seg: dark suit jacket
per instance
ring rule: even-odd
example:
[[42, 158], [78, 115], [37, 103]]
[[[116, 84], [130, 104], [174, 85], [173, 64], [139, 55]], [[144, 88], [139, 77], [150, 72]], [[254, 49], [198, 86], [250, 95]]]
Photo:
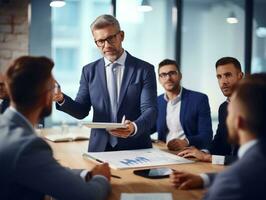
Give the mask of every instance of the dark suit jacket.
[[[210, 113], [210, 108], [208, 100], [208, 97], [204, 94], [183, 88], [182, 93], [181, 100], [180, 121], [186, 136], [189, 141], [190, 145], [196, 146], [198, 148], [206, 148], [210, 144], [212, 137], [212, 127]], [[166, 120], [166, 114], [167, 102], [164, 98], [164, 93], [157, 98], [158, 104], [158, 113], [157, 124], [156, 128], [158, 133], [158, 139], [166, 142], [166, 138], [168, 131]]]
[[227, 114], [227, 110], [228, 102], [226, 101], [220, 105], [218, 115], [218, 125], [216, 133], [213, 140], [212, 141], [210, 147], [208, 147], [208, 149], [212, 155], [224, 155], [226, 156], [225, 160], [225, 164], [229, 164], [237, 159], [237, 156], [238, 146], [236, 145], [229, 144], [228, 139], [228, 132], [226, 122]]
[[4, 111], [8, 108], [10, 103], [8, 99], [3, 99], [2, 103], [1, 101], [0, 109], [0, 113], [4, 113]]
[[240, 200], [261, 199], [265, 199], [265, 195], [266, 177], [265, 173], [266, 165], [266, 152], [261, 149], [265, 149], [265, 145], [257, 144], [250, 148], [242, 158], [237, 161], [221, 173], [216, 175], [213, 183], [209, 189], [204, 199], [207, 200]]
[[[118, 143], [115, 150], [125, 150], [147, 148], [151, 148], [151, 140], [149, 134], [156, 121], [157, 111], [156, 97], [157, 97], [155, 72], [152, 65], [136, 58], [127, 53], [123, 78], [120, 92], [117, 116], [118, 123], [119, 121], [120, 123], [124, 114], [127, 119], [135, 122], [137, 126], [137, 133], [133, 136], [125, 139], [121, 138], [118, 138]], [[81, 119], [87, 116], [92, 106], [93, 108], [93, 122], [111, 122], [111, 117], [110, 103], [106, 80], [105, 73], [104, 59], [103, 58], [84, 66], [81, 77], [79, 90], [77, 95], [75, 101], [66, 95], [64, 104], [62, 106], [56, 105], [57, 109], [65, 112], [79, 119]], [[105, 129], [92, 129], [90, 138], [89, 151], [105, 151], [108, 142], [109, 134]]]
[[31, 200], [42, 199], [46, 194], [62, 200], [83, 200], [94, 199], [105, 200], [110, 190], [110, 185], [103, 177], [94, 177], [91, 181], [86, 183], [79, 175], [82, 170], [72, 170], [62, 167], [53, 157], [53, 152], [47, 143], [42, 139], [36, 136], [33, 129], [29, 123], [17, 113], [9, 109], [7, 109], [5, 113], [0, 117], [0, 190], [1, 200], [15, 200], [19, 199], [24, 200]]

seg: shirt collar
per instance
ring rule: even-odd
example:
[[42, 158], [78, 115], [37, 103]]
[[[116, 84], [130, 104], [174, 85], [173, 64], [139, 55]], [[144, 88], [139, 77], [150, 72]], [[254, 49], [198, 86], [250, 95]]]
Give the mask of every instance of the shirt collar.
[[[172, 105], [174, 105], [180, 101], [181, 101], [181, 98], [183, 89], [181, 86], [179, 94], [173, 99], [170, 101]], [[169, 100], [165, 92], [164, 97], [164, 98], [168, 103]]]
[[[126, 60], [127, 54], [125, 50], [123, 50], [123, 52], [121, 56], [115, 61], [113, 62], [116, 63], [117, 63], [122, 66], [125, 66], [125, 62]], [[108, 60], [108, 59], [104, 57], [105, 66], [109, 66], [112, 62]]]
[[242, 158], [247, 151], [256, 144], [257, 144], [258, 140], [257, 139], [253, 139], [255, 140], [252, 140], [242, 145], [241, 146], [238, 151], [238, 158]]

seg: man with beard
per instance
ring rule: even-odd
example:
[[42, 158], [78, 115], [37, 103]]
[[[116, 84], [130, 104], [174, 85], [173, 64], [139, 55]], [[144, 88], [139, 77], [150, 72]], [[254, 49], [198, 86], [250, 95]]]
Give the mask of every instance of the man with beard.
[[265, 121], [266, 117], [266, 79], [265, 75], [261, 75], [256, 74], [256, 79], [252, 77], [242, 80], [237, 85], [230, 99], [230, 103], [228, 107], [227, 125], [230, 142], [241, 145], [240, 146], [238, 153], [239, 160], [233, 164], [224, 171], [219, 174], [208, 174], [196, 175], [184, 172], [175, 171], [171, 174], [170, 179], [172, 185], [180, 189], [189, 189], [198, 188], [211, 185], [204, 199], [213, 200], [228, 199], [226, 200], [264, 199], [265, 195], [266, 175], [265, 177], [266, 161], [266, 125]]
[[8, 95], [4, 81], [4, 76], [0, 71], [0, 113], [2, 113], [6, 110], [9, 105], [10, 101], [9, 103], [9, 99]]
[[216, 76], [221, 90], [224, 96], [228, 99], [220, 105], [218, 115], [218, 126], [217, 131], [210, 145], [207, 149], [202, 151], [194, 147], [189, 147], [177, 154], [186, 158], [188, 157], [192, 157], [196, 158], [201, 161], [209, 162], [213, 162], [215, 164], [229, 164], [237, 159], [237, 154], [238, 146], [236, 145], [229, 144], [228, 139], [228, 133], [226, 125], [227, 109], [228, 103], [230, 102], [230, 98], [233, 92], [234, 86], [242, 79], [243, 75], [241, 68], [240, 62], [236, 58], [230, 57], [222, 57], [215, 63], [216, 69]]
[[17, 59], [11, 64], [7, 71], [6, 76], [7, 89], [11, 100], [11, 105], [0, 118], [0, 187], [1, 199], [8, 199], [12, 200], [19, 199], [43, 199], [46, 194], [57, 199], [71, 200], [75, 199], [79, 200], [84, 199], [94, 199], [105, 200], [110, 190], [110, 169], [107, 163], [94, 167], [92, 171], [84, 170], [72, 170], [63, 167], [54, 159], [52, 150], [48, 144], [41, 138], [37, 136], [33, 128], [40, 118], [50, 115], [52, 107], [52, 101], [55, 82], [51, 73], [54, 64], [50, 59], [43, 57], [35, 57], [25, 56]]
[[158, 74], [159, 72], [159, 81], [165, 90], [165, 94], [160, 95], [157, 100], [158, 110], [158, 115], [156, 129], [158, 133], [158, 139], [167, 142], [167, 147], [171, 150], [179, 150], [191, 145], [195, 146], [198, 148], [206, 148], [209, 144], [212, 138], [212, 130], [210, 112], [210, 108], [207, 95], [184, 88], [180, 85], [182, 75], [177, 64], [174, 60], [166, 59], [159, 63]]
[[156, 121], [157, 113], [156, 100], [157, 94], [154, 67], [150, 64], [131, 55], [123, 49], [122, 44], [124, 37], [124, 31], [121, 30], [120, 25], [117, 19], [110, 15], [100, 15], [91, 25], [91, 29], [94, 40], [103, 57], [83, 67], [78, 94], [74, 101], [60, 90], [55, 96], [56, 106], [57, 109], [67, 113], [76, 118], [81, 119], [85, 118], [89, 113], [91, 108], [93, 108], [93, 122], [121, 122], [124, 115], [127, 120], [125, 120], [126, 128], [115, 129], [111, 130], [99, 129], [92, 129], [90, 137], [89, 150], [91, 152], [140, 149], [152, 147], [150, 136], [149, 134]]

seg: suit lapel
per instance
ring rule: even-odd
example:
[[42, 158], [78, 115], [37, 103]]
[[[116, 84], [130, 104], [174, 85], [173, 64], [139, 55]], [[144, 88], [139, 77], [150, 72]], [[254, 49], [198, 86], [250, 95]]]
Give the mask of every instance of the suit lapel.
[[125, 95], [130, 82], [132, 76], [135, 70], [135, 64], [132, 56], [127, 52], [127, 56], [125, 64], [124, 74], [123, 75], [122, 82], [120, 90], [119, 100], [118, 109], [118, 111], [120, 107]]
[[[96, 70], [98, 75], [100, 79], [99, 84], [101, 85], [103, 96], [102, 94], [106, 107], [106, 108], [110, 107], [109, 93], [108, 93], [106, 77], [106, 71], [104, 61], [104, 59], [102, 58], [96, 67]], [[99, 92], [101, 92], [100, 90]]]

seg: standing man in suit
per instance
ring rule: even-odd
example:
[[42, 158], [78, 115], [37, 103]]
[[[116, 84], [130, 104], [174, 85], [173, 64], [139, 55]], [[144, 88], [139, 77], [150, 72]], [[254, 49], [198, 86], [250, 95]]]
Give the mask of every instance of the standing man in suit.
[[158, 102], [158, 112], [157, 125], [158, 139], [167, 142], [167, 145], [170, 150], [179, 150], [191, 145], [201, 148], [205, 148], [210, 142], [212, 138], [212, 130], [210, 112], [210, 108], [207, 95], [201, 93], [189, 90], [181, 86], [182, 75], [178, 66], [174, 60], [164, 59], [159, 65], [158, 74], [159, 72], [159, 81], [165, 90], [165, 94], [160, 95], [157, 100]]
[[235, 58], [231, 57], [222, 57], [215, 63], [216, 69], [216, 76], [221, 90], [224, 96], [227, 97], [226, 101], [221, 104], [219, 108], [218, 115], [218, 126], [217, 131], [210, 145], [207, 149], [207, 151], [202, 151], [194, 147], [190, 147], [182, 151], [177, 155], [187, 157], [194, 157], [201, 161], [212, 162], [216, 165], [216, 159], [218, 164], [229, 164], [237, 159], [237, 154], [238, 146], [236, 145], [229, 144], [228, 139], [228, 133], [226, 125], [227, 109], [228, 103], [230, 102], [230, 98], [233, 92], [233, 89], [238, 82], [243, 78], [243, 73], [241, 69], [241, 65], [239, 61]]
[[0, 72], [0, 114], [4, 112], [8, 107], [10, 102], [9, 103], [9, 98], [6, 88], [4, 79], [4, 75]]
[[7, 88], [10, 95], [11, 105], [0, 118], [0, 189], [1, 199], [7, 200], [24, 199], [30, 200], [43, 199], [46, 194], [57, 199], [71, 200], [75, 199], [80, 200], [91, 199], [106, 200], [110, 189], [110, 169], [107, 163], [94, 167], [92, 171], [84, 170], [71, 170], [62, 166], [54, 159], [52, 150], [48, 144], [41, 138], [37, 136], [33, 128], [38, 122], [40, 118], [47, 116], [51, 113], [53, 93], [55, 82], [51, 73], [54, 64], [50, 59], [43, 57], [36, 57], [24, 56], [15, 60], [8, 69], [7, 74]]
[[92, 129], [90, 138], [89, 151], [95, 152], [148, 148], [152, 147], [149, 133], [154, 125], [157, 117], [156, 92], [156, 81], [154, 68], [151, 64], [134, 57], [122, 48], [122, 43], [124, 39], [124, 32], [120, 29], [120, 25], [116, 18], [110, 15], [100, 15], [91, 25], [91, 30], [96, 44], [104, 57], [83, 67], [79, 90], [75, 100], [73, 100], [65, 94], [60, 91], [54, 97], [57, 109], [65, 112], [78, 119], [82, 119], [88, 115], [92, 106], [93, 108], [93, 122], [121, 122], [124, 115], [127, 119], [126, 122], [126, 128], [122, 129], [116, 129], [109, 131], [102, 129]]
[[225, 199], [229, 200], [262, 199], [265, 197], [265, 192], [266, 178], [265, 174], [266, 162], [266, 125], [265, 121], [266, 117], [266, 82], [265, 75], [256, 75], [256, 79], [253, 78], [240, 81], [230, 99], [230, 103], [228, 107], [227, 125], [230, 142], [241, 145], [240, 146], [238, 153], [239, 160], [237, 161], [220, 174], [207, 174], [196, 175], [184, 172], [180, 172], [176, 171], [171, 174], [170, 178], [172, 185], [181, 189], [189, 189], [202, 187], [211, 185], [204, 199], [211, 200]]

